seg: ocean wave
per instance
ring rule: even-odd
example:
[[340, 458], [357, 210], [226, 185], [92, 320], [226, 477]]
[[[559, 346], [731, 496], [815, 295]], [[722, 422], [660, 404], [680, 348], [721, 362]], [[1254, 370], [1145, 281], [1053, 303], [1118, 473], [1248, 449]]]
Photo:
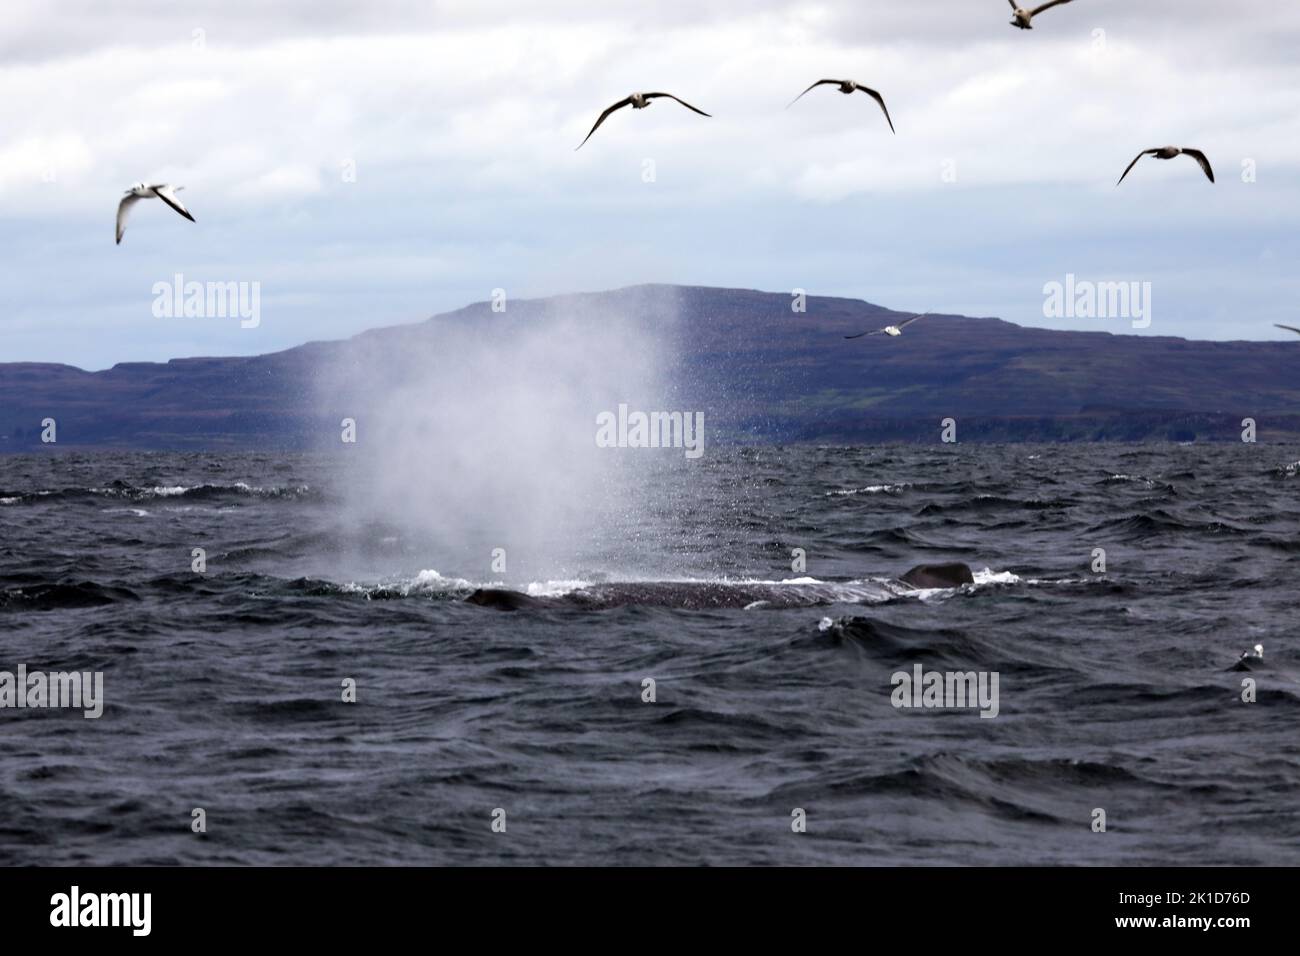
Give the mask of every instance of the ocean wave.
[[297, 499], [315, 497], [317, 493], [310, 485], [256, 486], [243, 481], [230, 484], [221, 484], [134, 486], [119, 481], [105, 487], [46, 489], [27, 491], [9, 490], [0, 492], [0, 505], [17, 505], [103, 499], [139, 502], [160, 499], [188, 499], [197, 500], [225, 498]]
[[106, 586], [87, 581], [68, 583], [42, 584], [0, 589], [0, 608], [19, 610], [50, 610], [101, 607], [127, 601], [140, 601], [139, 595], [127, 588]]
[[[1170, 481], [1153, 478], [1139, 474], [1116, 473], [1093, 483], [1094, 487], [1104, 487], [1122, 485], [1134, 485], [1158, 490], [1167, 496], [1177, 496], [1177, 489]], [[1187, 479], [1193, 479], [1194, 475], [1186, 474]]]
[[138, 508], [109, 508], [101, 510], [103, 514], [130, 514], [136, 517], [149, 517], [151, 513], [147, 510]]
[[499, 587], [499, 584], [477, 583], [458, 577], [445, 577], [433, 569], [425, 569], [410, 578], [372, 584], [350, 582], [331, 586], [337, 593], [363, 596], [370, 599], [385, 599], [419, 597], [436, 597], [461, 598], [481, 587]]
[[1251, 529], [1238, 527], [1223, 521], [1195, 522], [1185, 520], [1163, 509], [1156, 508], [1103, 522], [1089, 529], [1089, 533], [1107, 533], [1116, 535], [1122, 540], [1144, 540], [1154, 536], [1181, 533], [1197, 533], [1218, 536], [1244, 536], [1254, 533]]
[[833, 490], [825, 493], [825, 497], [851, 496], [862, 494], [897, 494], [912, 487], [911, 483], [905, 483], [872, 485], [854, 489]]
[[934, 503], [923, 506], [916, 514], [921, 517], [947, 513], [971, 511], [977, 512], [1005, 510], [1014, 511], [1038, 511], [1064, 509], [1074, 506], [1077, 502], [1070, 499], [1016, 499], [988, 494], [980, 494], [971, 498], [951, 503]]
[[1055, 758], [986, 760], [940, 750], [932, 754], [910, 758], [903, 766], [885, 771], [870, 766], [826, 782], [826, 792], [842, 795], [893, 797], [937, 801], [948, 807], [965, 804], [993, 817], [1017, 822], [1046, 824], [1063, 822], [1057, 792], [1074, 793], [1081, 788], [1109, 787], [1116, 788], [1148, 786], [1152, 784], [1125, 769], [1096, 762]]

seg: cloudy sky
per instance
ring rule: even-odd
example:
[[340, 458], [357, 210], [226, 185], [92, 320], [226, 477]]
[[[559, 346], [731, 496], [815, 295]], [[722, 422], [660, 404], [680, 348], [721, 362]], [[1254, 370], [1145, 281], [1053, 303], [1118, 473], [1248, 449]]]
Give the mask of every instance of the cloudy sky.
[[[657, 281], [852, 296], [894, 308], [999, 316], [1022, 324], [1131, 332], [1129, 321], [1044, 317], [1044, 284], [1066, 279], [1151, 282], [1151, 334], [1223, 339], [1279, 337], [1271, 322], [1300, 323], [1300, 59], [1300, 4], [1246, 4], [1204, 0], [1078, 0], [1043, 14], [1032, 33], [1011, 29], [1006, 0], [848, 0], [844, 2], [537, 0], [253, 2], [249, 0], [6, 0], [0, 46], [0, 361], [59, 361], [90, 368], [192, 355], [254, 354], [421, 318], [505, 291], [516, 298]], [[180, 273], [186, 281], [260, 283], [260, 326], [242, 329], [237, 318], [156, 318], [153, 286]], [[154, 201], [137, 205], [122, 246], [113, 245], [114, 209], [125, 188], [137, 181], [183, 183], [194, 225]], [[666, 101], [613, 116], [580, 152], [573, 151], [603, 108], [632, 90], [669, 90], [714, 115], [707, 120]], [[782, 107], [815, 78], [849, 76], [883, 91], [899, 132], [893, 137], [870, 99], [819, 89], [788, 111]], [[1191, 160], [1143, 161], [1121, 188], [1114, 182], [1138, 150], [1170, 143], [1204, 148], [1219, 178], [1211, 187]]]

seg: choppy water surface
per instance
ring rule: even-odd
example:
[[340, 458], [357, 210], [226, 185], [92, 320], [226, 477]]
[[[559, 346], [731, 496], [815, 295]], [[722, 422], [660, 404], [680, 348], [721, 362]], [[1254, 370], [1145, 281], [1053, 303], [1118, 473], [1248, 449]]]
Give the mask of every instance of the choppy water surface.
[[[594, 544], [586, 561], [520, 577], [492, 572], [487, 554], [459, 556], [392, 521], [344, 521], [345, 473], [329, 458], [247, 455], [73, 454], [0, 458], [0, 670], [103, 671], [106, 705], [98, 721], [57, 710], [0, 710], [0, 858], [9, 863], [781, 864], [1300, 863], [1300, 648], [1293, 633], [1300, 560], [1300, 450], [1279, 446], [964, 446], [713, 450], [611, 558], [609, 540]], [[894, 709], [890, 675], [920, 663], [925, 670], [998, 672], [1000, 711]], [[959, 590], [916, 592], [895, 581], [913, 563], [966, 560], [978, 582]], [[502, 586], [546, 599], [548, 606], [505, 613], [462, 601], [478, 586]], [[1262, 643], [1264, 660], [1232, 669], [1243, 650]], [[207, 810], [208, 833], [191, 833], [193, 808]], [[792, 809], [807, 811], [807, 833], [791, 832]], [[341, 701], [344, 678], [357, 681], [357, 703]], [[1245, 677], [1257, 681], [1257, 702], [1240, 700]], [[193, 548], [206, 549], [206, 573], [191, 570]], [[1107, 833], [1092, 832], [1093, 809], [1106, 810]], [[493, 809], [506, 810], [506, 833], [491, 831]], [[1107, 574], [1091, 572], [1096, 548], [1106, 550]], [[791, 570], [793, 548], [807, 551], [807, 570]], [[655, 679], [656, 702], [642, 702], [643, 679]], [[745, 600], [693, 601], [702, 590]]]

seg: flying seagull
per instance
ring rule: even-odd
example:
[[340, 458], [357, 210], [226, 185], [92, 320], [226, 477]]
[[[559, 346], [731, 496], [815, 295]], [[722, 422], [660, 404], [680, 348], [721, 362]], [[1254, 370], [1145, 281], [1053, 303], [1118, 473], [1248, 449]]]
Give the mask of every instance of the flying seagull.
[[820, 85], [833, 84], [838, 84], [839, 92], [846, 94], [851, 94], [859, 89], [874, 99], [882, 109], [892, 132], [895, 132], [889, 113], [883, 98], [879, 92], [861, 85], [853, 80], [822, 79], [814, 83], [788, 104], [787, 109], [810, 91]]
[[667, 97], [674, 100], [687, 108], [703, 116], [712, 116], [669, 93], [661, 92], [650, 92], [648, 93], [634, 93], [607, 108], [600, 116], [585, 139], [575, 150], [580, 149], [602, 124], [610, 114], [630, 104], [635, 109], [643, 109], [649, 106], [652, 99], [662, 97]]
[[1300, 328], [1293, 327], [1288, 325], [1276, 324], [1275, 323], [1275, 327], [1286, 330], [1294, 332], [1300, 335]]
[[922, 313], [924, 314], [915, 315], [895, 325], [891, 325], [875, 330], [861, 333], [844, 337], [849, 340], [856, 339], [866, 336], [885, 334], [894, 337], [901, 336], [903, 328], [923, 317], [929, 313]]
[[1196, 159], [1212, 184], [1216, 181], [1210, 164], [1204, 153], [1194, 149], [1170, 146], [1142, 151], [1127, 167], [1117, 184], [1122, 183], [1132, 169], [1142, 157], [1150, 155], [1162, 160], [1170, 160], [1180, 155], [1186, 155]]
[[137, 183], [128, 190], [119, 204], [116, 220], [116, 243], [120, 244], [124, 235], [126, 220], [131, 207], [138, 201], [145, 198], [159, 198], [183, 217], [193, 222], [194, 218], [176, 196], [175, 193], [183, 189], [183, 186], [173, 187], [166, 184], [147, 185], [143, 183]]
[[1031, 10], [1019, 7], [1016, 0], [1008, 0], [1014, 12], [1011, 25], [1023, 29], [1032, 29], [1031, 21], [1034, 17], [1048, 9], [1061, 4], [1071, 2], [1071, 0], [1051, 0]]

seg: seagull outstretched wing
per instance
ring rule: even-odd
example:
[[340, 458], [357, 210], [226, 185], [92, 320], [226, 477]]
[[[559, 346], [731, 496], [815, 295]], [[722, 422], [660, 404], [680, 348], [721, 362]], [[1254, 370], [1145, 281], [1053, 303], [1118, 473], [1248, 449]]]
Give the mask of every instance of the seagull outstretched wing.
[[1211, 182], [1215, 182], [1214, 174], [1208, 159], [1202, 151], [1198, 150], [1185, 148], [1182, 152], [1196, 160]]
[[151, 187], [153, 192], [170, 207], [185, 218], [193, 222], [195, 219], [176, 196], [175, 193], [185, 187], [172, 187], [168, 185], [158, 185]]
[[859, 86], [858, 89], [875, 99], [883, 111], [892, 132], [896, 133], [888, 110], [882, 95], [876, 91], [867, 87]]
[[598, 119], [582, 142], [575, 150], [580, 149], [591, 137], [594, 133], [613, 112], [628, 105], [632, 102], [631, 96], [617, 102], [609, 107], [601, 113]]
[[116, 217], [116, 244], [120, 244], [124, 235], [125, 227], [129, 212], [132, 206], [141, 198], [133, 193], [129, 193], [120, 201]]
[[671, 98], [680, 104], [702, 116], [711, 117], [711, 115], [693, 106], [670, 93], [662, 92], [651, 92], [643, 95], [648, 99], [663, 97]]
[[1158, 149], [1145, 150], [1138, 154], [1125, 170], [1116, 185], [1121, 184], [1129, 173], [1143, 156], [1152, 155], [1160, 151]]
[[839, 84], [841, 81], [833, 79], [822, 79], [812, 84], [786, 106], [787, 109], [800, 99], [804, 95], [820, 85], [831, 84]]
[[[1071, 0], [1050, 0], [1050, 2], [1045, 3], [1030, 11], [1031, 18], [1036, 16], [1046, 10], [1061, 4], [1071, 2]], [[1014, 1], [1012, 5], [1014, 6]]]

